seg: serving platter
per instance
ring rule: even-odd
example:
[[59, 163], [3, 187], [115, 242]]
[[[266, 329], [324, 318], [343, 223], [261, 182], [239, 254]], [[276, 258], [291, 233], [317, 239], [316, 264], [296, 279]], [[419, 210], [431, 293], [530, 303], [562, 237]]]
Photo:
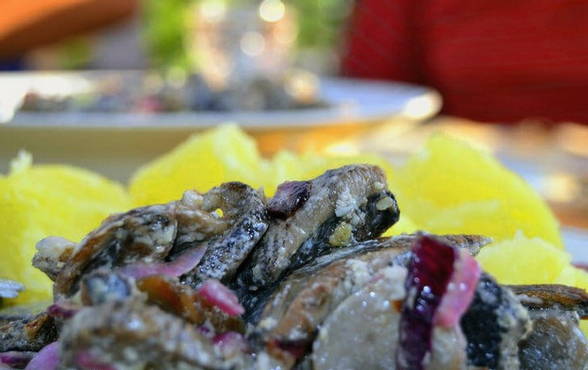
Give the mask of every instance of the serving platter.
[[361, 123], [371, 123], [395, 117], [400, 117], [411, 120], [422, 120], [435, 115], [441, 107], [441, 98], [437, 92], [430, 88], [403, 83], [335, 78], [320, 78], [318, 98], [326, 103], [327, 107], [302, 109], [262, 111], [211, 112], [137, 113], [66, 112], [44, 113], [19, 112], [18, 108], [27, 92], [34, 91], [44, 95], [69, 95], [90, 90], [100, 81], [111, 78], [119, 78], [125, 83], [132, 83], [139, 80], [143, 72], [135, 71], [88, 71], [79, 72], [0, 73], [0, 121], [6, 125], [22, 127], [88, 127], [99, 128], [142, 127], [154, 127], [162, 129], [184, 127], [205, 128], [229, 121], [236, 122], [250, 130], [270, 130], [278, 128], [298, 127], [310, 127], [341, 124], [346, 122]]

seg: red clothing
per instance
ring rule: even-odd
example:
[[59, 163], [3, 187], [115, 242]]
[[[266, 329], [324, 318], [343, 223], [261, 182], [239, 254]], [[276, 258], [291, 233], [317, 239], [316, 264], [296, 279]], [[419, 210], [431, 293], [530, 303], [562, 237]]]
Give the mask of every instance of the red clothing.
[[413, 82], [433, 86], [442, 93], [444, 101], [444, 112], [481, 121], [514, 122], [527, 118], [541, 118], [556, 121], [572, 121], [588, 123], [588, 0], [358, 0], [352, 21], [342, 65], [342, 74], [354, 77], [386, 79]]

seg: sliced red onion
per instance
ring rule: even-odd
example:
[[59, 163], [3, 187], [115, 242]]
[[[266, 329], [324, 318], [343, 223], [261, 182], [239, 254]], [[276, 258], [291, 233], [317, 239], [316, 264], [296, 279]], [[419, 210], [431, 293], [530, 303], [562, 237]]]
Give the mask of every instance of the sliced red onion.
[[413, 256], [408, 269], [408, 275], [406, 281], [407, 298], [403, 306], [399, 327], [399, 344], [396, 356], [397, 369], [402, 370], [407, 369], [420, 370], [424, 368], [424, 361], [431, 348], [431, 342], [434, 325], [451, 326], [457, 324], [470, 303], [480, 274], [480, 270], [475, 260], [449, 245], [431, 236], [423, 235], [416, 239], [412, 249]]
[[190, 271], [198, 265], [206, 250], [205, 246], [198, 247], [189, 249], [182, 254], [173, 261], [169, 262], [148, 264], [143, 263], [139, 263], [127, 266], [120, 270], [122, 274], [137, 279], [155, 275], [162, 275], [170, 277], [178, 277]]
[[67, 302], [58, 302], [51, 305], [47, 308], [47, 313], [51, 316], [55, 318], [64, 319], [69, 319], [75, 315], [79, 311], [80, 307]]
[[79, 369], [86, 370], [115, 370], [115, 367], [104, 363], [97, 359], [95, 357], [91, 352], [87, 351], [82, 351], [77, 353], [75, 357], [76, 364], [79, 366]]
[[13, 351], [9, 352], [0, 353], [0, 366], [5, 365], [11, 368], [22, 369], [29, 363], [36, 353], [34, 352], [20, 352]]
[[231, 350], [236, 349], [240, 351], [245, 352], [249, 349], [246, 341], [243, 336], [239, 333], [231, 331], [216, 335], [213, 339], [213, 343], [219, 347], [223, 350]]
[[235, 316], [243, 314], [245, 310], [238, 300], [237, 296], [229, 289], [217, 280], [211, 279], [203, 283], [198, 290], [198, 294], [210, 304], [217, 307], [222, 311], [231, 316]]
[[60, 346], [58, 342], [54, 342], [42, 348], [40, 352], [38, 352], [28, 364], [24, 370], [55, 370], [58, 368], [60, 360]]
[[470, 255], [462, 250], [454, 264], [454, 270], [446, 291], [442, 298], [434, 318], [434, 325], [450, 328], [458, 324], [461, 318], [472, 302], [481, 273], [480, 267], [476, 260]]
[[273, 198], [268, 202], [268, 206], [267, 208], [270, 215], [274, 217], [284, 219], [289, 217], [307, 201], [310, 195], [311, 185], [311, 181], [288, 181], [290, 182], [285, 182], [279, 185]]

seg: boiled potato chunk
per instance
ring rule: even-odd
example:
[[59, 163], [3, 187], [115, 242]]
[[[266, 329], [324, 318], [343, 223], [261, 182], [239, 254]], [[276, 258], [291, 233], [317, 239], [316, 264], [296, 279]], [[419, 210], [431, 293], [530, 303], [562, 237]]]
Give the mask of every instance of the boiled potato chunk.
[[443, 135], [435, 135], [429, 140], [424, 149], [411, 157], [392, 177], [392, 189], [397, 195], [401, 211], [406, 213], [416, 224], [433, 233], [459, 233], [480, 234], [492, 237], [497, 240], [513, 238], [518, 231], [530, 237], [538, 237], [558, 247], [563, 248], [557, 221], [543, 200], [523, 179], [500, 164], [491, 154], [474, 148], [462, 141]]
[[45, 165], [33, 166], [28, 155], [23, 154], [13, 163], [12, 170], [8, 175], [0, 178], [0, 277], [15, 280], [24, 284], [26, 289], [13, 303], [26, 302], [50, 299], [52, 291], [50, 281], [43, 273], [32, 266], [31, 261], [35, 253], [35, 244], [44, 237], [53, 235], [62, 236], [73, 241], [79, 241], [90, 231], [99, 225], [104, 218], [113, 213], [124, 211], [130, 207], [130, 198], [122, 186], [88, 171], [72, 167], [56, 165]]

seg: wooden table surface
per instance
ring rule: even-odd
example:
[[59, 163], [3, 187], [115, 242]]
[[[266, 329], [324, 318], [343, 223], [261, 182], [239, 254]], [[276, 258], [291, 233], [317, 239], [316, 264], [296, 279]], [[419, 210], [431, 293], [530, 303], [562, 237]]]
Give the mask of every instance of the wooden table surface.
[[138, 0], [35, 0], [31, 1], [21, 0], [1, 0], [0, 5], [0, 58], [12, 58], [21, 56], [32, 49], [85, 33], [124, 19], [132, 14], [138, 6]]

